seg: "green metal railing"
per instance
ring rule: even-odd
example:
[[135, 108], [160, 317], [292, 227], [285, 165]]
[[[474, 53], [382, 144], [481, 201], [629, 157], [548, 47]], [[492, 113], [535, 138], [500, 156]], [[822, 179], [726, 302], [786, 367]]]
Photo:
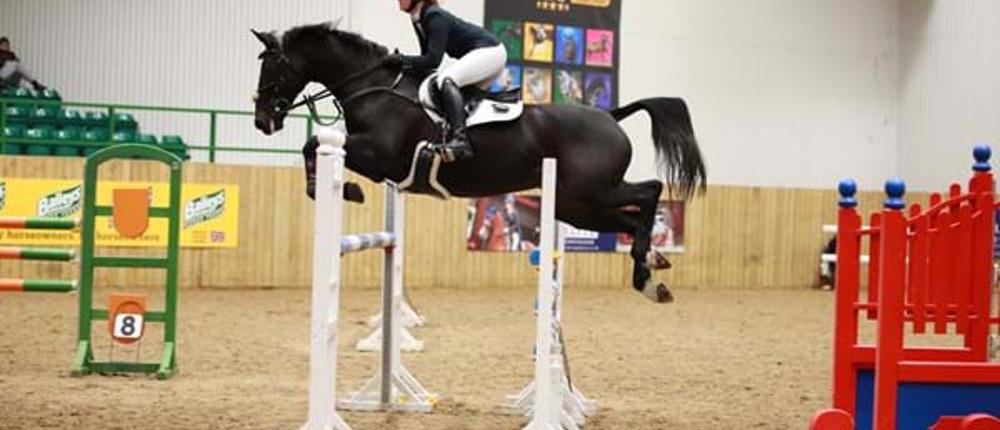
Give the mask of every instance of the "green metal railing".
[[[85, 148], [103, 148], [111, 145], [136, 142], [122, 142], [114, 140], [117, 123], [116, 113], [152, 112], [205, 115], [209, 122], [208, 137], [202, 141], [208, 143], [200, 145], [185, 144], [184, 148], [190, 151], [206, 151], [209, 163], [214, 163], [219, 152], [287, 154], [300, 154], [298, 149], [260, 148], [220, 144], [218, 137], [218, 118], [229, 116], [252, 117], [255, 112], [232, 110], [119, 104], [80, 102], [72, 102], [32, 98], [0, 97], [0, 154], [5, 153], [7, 144], [26, 145], [63, 146]], [[2, 132], [10, 122], [7, 113], [7, 107], [30, 105], [36, 109], [41, 107], [64, 108], [79, 108], [104, 111], [107, 115], [107, 140], [99, 141], [69, 140], [5, 137]], [[311, 136], [313, 131], [313, 122], [308, 114], [288, 114], [287, 119], [304, 120], [306, 136]], [[323, 121], [340, 119], [336, 116], [320, 116]], [[32, 122], [30, 115], [25, 121]]]

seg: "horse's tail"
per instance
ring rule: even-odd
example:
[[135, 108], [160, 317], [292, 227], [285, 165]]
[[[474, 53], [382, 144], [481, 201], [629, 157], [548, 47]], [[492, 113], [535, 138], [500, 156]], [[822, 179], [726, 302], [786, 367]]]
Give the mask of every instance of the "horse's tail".
[[657, 165], [663, 173], [670, 193], [687, 199], [697, 191], [705, 192], [706, 184], [706, 169], [694, 133], [688, 109], [682, 98], [647, 98], [633, 102], [610, 112], [611, 116], [619, 122], [640, 110], [645, 110], [651, 116], [653, 141], [657, 154]]

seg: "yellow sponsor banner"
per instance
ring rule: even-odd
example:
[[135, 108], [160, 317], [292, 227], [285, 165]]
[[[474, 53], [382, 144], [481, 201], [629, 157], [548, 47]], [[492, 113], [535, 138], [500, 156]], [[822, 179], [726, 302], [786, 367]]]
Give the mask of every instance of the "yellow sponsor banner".
[[[181, 224], [181, 246], [189, 248], [234, 248], [238, 246], [239, 221], [239, 187], [235, 185], [203, 184], [185, 184], [182, 191]], [[83, 195], [82, 180], [29, 179], [0, 177], [0, 217], [82, 217]], [[96, 219], [96, 242], [98, 246], [143, 247], [165, 247], [167, 243], [167, 218], [150, 218], [148, 231], [136, 238], [124, 238], [115, 230], [110, 216], [101, 216]], [[79, 231], [34, 230], [0, 229], [0, 245], [79, 245]], [[114, 189], [149, 189], [151, 194], [151, 207], [166, 207], [169, 200], [169, 183], [102, 181], [98, 184], [97, 205], [110, 207]]]

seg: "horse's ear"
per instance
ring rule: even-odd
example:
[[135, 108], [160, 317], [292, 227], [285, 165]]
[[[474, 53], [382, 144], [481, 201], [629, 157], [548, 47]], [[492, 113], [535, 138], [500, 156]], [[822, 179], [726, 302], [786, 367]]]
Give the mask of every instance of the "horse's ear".
[[324, 25], [331, 31], [335, 30], [339, 30], [340, 25], [343, 21], [343, 17], [339, 17], [335, 19], [334, 20], [325, 22]]
[[277, 47], [276, 40], [272, 34], [268, 33], [261, 33], [254, 29], [251, 29], [252, 34], [268, 49], [275, 48]]

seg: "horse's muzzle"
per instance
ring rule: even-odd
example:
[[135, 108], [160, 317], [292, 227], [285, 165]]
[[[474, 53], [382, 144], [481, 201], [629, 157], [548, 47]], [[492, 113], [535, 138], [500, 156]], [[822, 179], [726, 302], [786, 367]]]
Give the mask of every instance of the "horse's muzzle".
[[273, 125], [273, 121], [261, 118], [262, 117], [257, 117], [254, 123], [256, 128], [266, 135], [271, 135], [275, 131]]

